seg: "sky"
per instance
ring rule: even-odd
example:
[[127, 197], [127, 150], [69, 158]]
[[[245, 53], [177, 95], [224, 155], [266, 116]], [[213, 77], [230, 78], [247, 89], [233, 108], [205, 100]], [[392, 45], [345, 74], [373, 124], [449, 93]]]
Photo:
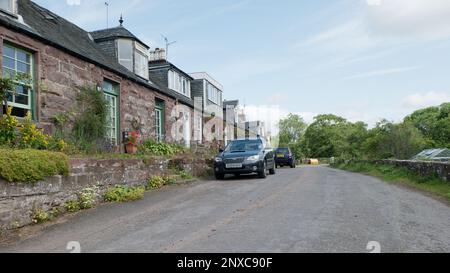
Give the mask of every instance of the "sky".
[[[186, 72], [207, 72], [224, 85], [224, 98], [229, 100], [238, 99], [246, 108], [250, 118], [258, 118], [257, 114], [263, 115], [260, 119], [284, 117], [289, 113], [299, 114], [309, 123], [316, 115], [331, 113], [342, 116], [351, 121], [363, 121], [372, 126], [383, 118], [397, 122], [417, 109], [450, 101], [450, 1], [445, 0], [265, 0], [109, 0], [109, 27], [117, 26], [120, 14], [124, 14], [124, 26], [153, 48], [164, 47], [163, 34], [176, 43], [169, 48], [169, 60]], [[89, 31], [107, 28], [105, 0], [34, 0], [39, 4]]]

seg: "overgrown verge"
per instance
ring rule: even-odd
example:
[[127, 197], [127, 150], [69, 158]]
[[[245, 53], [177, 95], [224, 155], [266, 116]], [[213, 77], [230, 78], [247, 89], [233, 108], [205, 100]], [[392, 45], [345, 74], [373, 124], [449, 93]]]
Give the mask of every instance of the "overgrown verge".
[[377, 164], [369, 162], [353, 162], [340, 162], [333, 165], [332, 166], [339, 169], [366, 174], [376, 177], [391, 183], [404, 185], [431, 193], [444, 198], [450, 202], [450, 183], [443, 181], [438, 177], [426, 176], [420, 176], [414, 172], [407, 169], [407, 168], [381, 164]]
[[31, 183], [40, 181], [47, 177], [58, 175], [68, 175], [69, 171], [69, 161], [67, 156], [63, 153], [30, 149], [20, 150], [0, 148], [0, 177], [10, 182], [14, 182]]

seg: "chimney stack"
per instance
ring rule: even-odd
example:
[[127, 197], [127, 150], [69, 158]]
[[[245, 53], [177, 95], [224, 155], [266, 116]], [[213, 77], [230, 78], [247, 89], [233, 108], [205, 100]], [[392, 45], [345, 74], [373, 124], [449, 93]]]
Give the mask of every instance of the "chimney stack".
[[159, 61], [166, 60], [166, 51], [164, 49], [156, 48], [154, 49], [156, 50], [149, 52], [149, 60], [152, 61]]

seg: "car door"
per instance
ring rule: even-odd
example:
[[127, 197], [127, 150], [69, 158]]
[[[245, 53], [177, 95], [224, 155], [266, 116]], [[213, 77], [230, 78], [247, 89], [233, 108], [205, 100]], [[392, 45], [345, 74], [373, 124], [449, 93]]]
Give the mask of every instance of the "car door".
[[268, 168], [271, 169], [275, 168], [275, 152], [273, 148], [267, 144], [266, 143], [265, 152], [265, 157], [268, 164]]

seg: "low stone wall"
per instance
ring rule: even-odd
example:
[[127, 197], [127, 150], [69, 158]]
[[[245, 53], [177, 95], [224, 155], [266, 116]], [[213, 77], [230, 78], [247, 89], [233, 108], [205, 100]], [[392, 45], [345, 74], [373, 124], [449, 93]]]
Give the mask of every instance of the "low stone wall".
[[94, 186], [98, 187], [99, 198], [105, 193], [107, 189], [116, 185], [144, 186], [150, 177], [158, 175], [170, 175], [173, 168], [189, 171], [195, 176], [202, 176], [212, 172], [211, 163], [203, 159], [187, 159], [179, 158], [170, 160], [164, 159], [141, 159], [137, 160], [110, 159], [106, 160], [90, 159], [74, 159], [70, 161], [71, 168], [69, 177], [56, 176], [34, 184], [18, 183], [10, 183], [0, 179], [0, 230], [17, 228], [32, 224], [31, 215], [35, 209], [41, 209], [47, 212], [52, 212], [55, 208], [64, 213], [64, 206], [67, 201], [77, 200], [79, 192], [85, 189]]
[[416, 172], [422, 176], [437, 176], [445, 181], [450, 182], [450, 163], [433, 162], [421, 161], [413, 161], [391, 160], [381, 160], [376, 163], [386, 164], [395, 166], [400, 167], [405, 167], [412, 171]]

